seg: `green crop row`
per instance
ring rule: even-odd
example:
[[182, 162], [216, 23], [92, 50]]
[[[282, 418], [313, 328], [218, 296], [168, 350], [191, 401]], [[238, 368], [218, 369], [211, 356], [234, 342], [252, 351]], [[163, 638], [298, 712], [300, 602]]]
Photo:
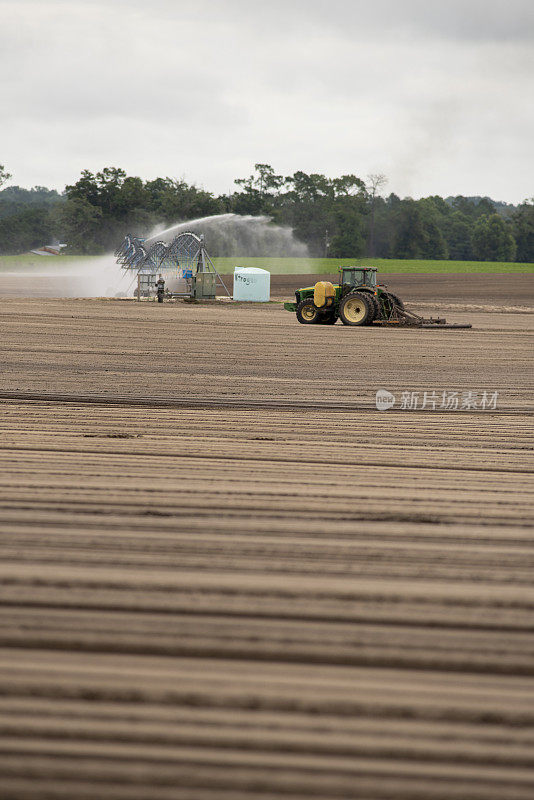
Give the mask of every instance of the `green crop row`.
[[[436, 260], [364, 259], [292, 258], [222, 257], [212, 259], [218, 271], [224, 274], [232, 273], [235, 266], [264, 268], [274, 274], [332, 274], [342, 265], [376, 266], [380, 272], [391, 273], [460, 273], [464, 272], [481, 273], [534, 273], [534, 263], [496, 262], [479, 262]], [[16, 256], [0, 256], [0, 272], [13, 271], [24, 269], [55, 270], [70, 266], [75, 262], [86, 262], [89, 270], [92, 261], [96, 259], [101, 261], [102, 256], [55, 256], [46, 257], [29, 254]]]
[[339, 259], [317, 258], [313, 259], [299, 258], [215, 258], [214, 262], [218, 271], [222, 273], [232, 273], [234, 266], [253, 267], [261, 267], [268, 270], [274, 274], [309, 274], [334, 273], [339, 266], [355, 265], [360, 266], [376, 266], [380, 272], [395, 273], [453, 273], [472, 272], [491, 273], [534, 272], [534, 263], [496, 262], [477, 262], [434, 260], [360, 259]]

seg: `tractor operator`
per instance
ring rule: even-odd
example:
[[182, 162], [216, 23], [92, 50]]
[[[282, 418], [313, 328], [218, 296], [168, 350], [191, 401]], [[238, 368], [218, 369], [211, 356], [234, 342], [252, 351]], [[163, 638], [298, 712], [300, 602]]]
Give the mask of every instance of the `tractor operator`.
[[158, 279], [156, 283], [157, 299], [158, 303], [162, 303], [163, 301], [165, 289], [165, 281], [162, 275], [160, 274]]

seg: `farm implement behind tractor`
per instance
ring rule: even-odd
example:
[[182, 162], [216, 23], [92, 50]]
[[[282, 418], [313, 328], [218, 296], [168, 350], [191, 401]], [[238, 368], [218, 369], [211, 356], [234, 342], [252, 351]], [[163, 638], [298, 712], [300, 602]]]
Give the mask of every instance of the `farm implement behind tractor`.
[[296, 312], [297, 320], [302, 324], [336, 324], [338, 317], [345, 326], [361, 326], [374, 324], [389, 327], [446, 328], [472, 328], [470, 324], [447, 323], [445, 319], [437, 317], [424, 318], [405, 309], [402, 301], [394, 294], [388, 291], [386, 285], [377, 284], [377, 268], [339, 267], [340, 283], [335, 285], [329, 281], [319, 281], [314, 286], [302, 288], [295, 292], [297, 302], [283, 304], [286, 310]]

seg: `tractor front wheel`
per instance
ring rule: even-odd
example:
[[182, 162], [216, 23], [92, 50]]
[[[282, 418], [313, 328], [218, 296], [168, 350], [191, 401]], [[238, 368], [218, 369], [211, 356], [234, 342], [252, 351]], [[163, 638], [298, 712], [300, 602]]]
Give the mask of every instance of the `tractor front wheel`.
[[345, 296], [341, 302], [339, 309], [339, 315], [343, 324], [351, 326], [360, 326], [368, 324], [374, 319], [374, 308], [366, 295], [359, 292], [355, 292]]
[[298, 322], [302, 324], [315, 324], [319, 322], [319, 311], [315, 305], [312, 298], [308, 298], [303, 300], [297, 305], [296, 314]]

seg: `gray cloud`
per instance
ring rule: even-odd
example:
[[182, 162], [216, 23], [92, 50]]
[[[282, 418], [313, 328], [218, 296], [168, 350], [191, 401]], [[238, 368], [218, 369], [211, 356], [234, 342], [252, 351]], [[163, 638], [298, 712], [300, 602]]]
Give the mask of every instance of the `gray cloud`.
[[482, 0], [438, 2], [417, 0], [360, 2], [340, 0], [272, 0], [268, 5], [235, 0], [154, 0], [149, 4], [135, 0], [86, 0], [81, 2], [20, 0], [0, 0], [3, 24], [0, 32], [2, 143], [0, 158], [21, 185], [44, 184], [61, 188], [84, 168], [97, 169], [113, 163], [147, 179], [159, 175], [183, 176], [216, 191], [229, 191], [235, 176], [248, 174], [254, 161], [266, 161], [286, 175], [297, 169], [333, 174], [384, 171], [390, 176], [389, 189], [401, 194], [487, 194], [515, 202], [533, 194], [530, 146], [534, 135], [533, 88], [533, 15], [531, 2]]

